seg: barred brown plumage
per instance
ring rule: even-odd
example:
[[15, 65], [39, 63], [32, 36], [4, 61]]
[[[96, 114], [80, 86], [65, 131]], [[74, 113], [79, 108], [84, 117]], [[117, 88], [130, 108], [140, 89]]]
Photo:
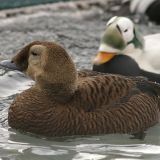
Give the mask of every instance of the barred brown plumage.
[[[160, 86], [141, 77], [141, 78], [136, 77], [134, 78], [110, 74], [103, 74], [91, 71], [76, 71], [74, 63], [64, 49], [57, 44], [50, 42], [40, 42], [33, 42], [23, 48], [12, 60], [12, 62], [35, 81], [35, 85], [29, 89], [19, 94], [9, 108], [8, 117], [9, 125], [16, 129], [41, 135], [50, 136], [59, 136], [78, 135], [97, 134], [120, 133], [133, 133], [140, 132], [157, 123], [159, 119], [160, 97]], [[37, 54], [32, 55], [32, 51]]]

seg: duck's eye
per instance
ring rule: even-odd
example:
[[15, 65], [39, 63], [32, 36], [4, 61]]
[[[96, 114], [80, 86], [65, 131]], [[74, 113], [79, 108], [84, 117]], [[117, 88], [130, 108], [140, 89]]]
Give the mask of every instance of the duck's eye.
[[127, 32], [128, 30], [129, 29], [125, 29], [124, 32]]
[[37, 56], [39, 55], [35, 52], [31, 52], [31, 55], [36, 56]]

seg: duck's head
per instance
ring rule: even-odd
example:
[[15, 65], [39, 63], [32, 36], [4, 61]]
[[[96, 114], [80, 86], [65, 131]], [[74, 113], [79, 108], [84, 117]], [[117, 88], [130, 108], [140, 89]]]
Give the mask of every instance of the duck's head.
[[41, 88], [45, 88], [49, 89], [53, 87], [52, 86], [56, 87], [56, 85], [59, 89], [63, 87], [67, 90], [68, 89], [72, 89], [70, 90], [74, 91], [76, 87], [77, 74], [74, 63], [70, 57], [67, 53], [64, 48], [63, 48], [59, 45], [55, 43], [49, 42], [44, 42], [36, 41], [29, 44], [22, 49], [13, 57], [11, 61], [3, 61], [2, 60], [1, 65], [8, 68], [13, 69], [19, 70], [23, 72], [36, 81], [36, 84]]
[[99, 48], [99, 52], [94, 60], [94, 64], [99, 65], [104, 63], [108, 61], [118, 54], [124, 54], [126, 53], [128, 48], [130, 48], [134, 49], [138, 48], [142, 49], [144, 41], [142, 35], [139, 33], [134, 24], [129, 18], [123, 17], [112, 17], [108, 22], [104, 33], [101, 39], [100, 47]]

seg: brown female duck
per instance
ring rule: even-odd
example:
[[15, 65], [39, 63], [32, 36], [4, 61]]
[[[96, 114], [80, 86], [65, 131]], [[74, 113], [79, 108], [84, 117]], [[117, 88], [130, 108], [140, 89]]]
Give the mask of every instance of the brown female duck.
[[9, 125], [13, 128], [24, 131], [47, 136], [58, 136], [79, 135], [96, 134], [119, 133], [133, 133], [145, 130], [158, 122], [159, 116], [160, 100], [159, 96], [160, 92], [160, 88], [157, 84], [147, 81], [142, 78], [128, 78], [123, 76], [107, 74], [103, 74], [90, 71], [84, 71], [77, 73], [75, 66], [69, 55], [67, 53], [62, 47], [57, 44], [50, 42], [41, 42], [37, 41], [31, 43], [23, 48], [12, 60], [11, 62], [2, 62], [1, 64], [11, 68], [18, 69], [22, 71], [35, 80], [35, 85], [29, 89], [19, 94], [9, 108], [8, 117]]

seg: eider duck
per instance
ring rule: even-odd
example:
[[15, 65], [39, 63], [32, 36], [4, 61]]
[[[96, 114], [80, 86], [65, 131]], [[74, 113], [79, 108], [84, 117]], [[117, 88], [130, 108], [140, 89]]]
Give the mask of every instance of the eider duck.
[[59, 136], [82, 135], [108, 134], [111, 133], [135, 133], [140, 132], [156, 124], [159, 120], [160, 98], [160, 86], [157, 84], [146, 80], [141, 77], [137, 77], [131, 78], [119, 75], [106, 74], [90, 71], [81, 71], [77, 72], [75, 65], [70, 57], [64, 48], [57, 44], [52, 42], [48, 42], [34, 41], [23, 48], [15, 55], [11, 61], [0, 62], [2, 66], [10, 68], [17, 69], [23, 72], [34, 80], [35, 80], [35, 84], [30, 88], [24, 91], [17, 96], [11, 105], [8, 112], [8, 122], [11, 127], [18, 130], [44, 136]]
[[[112, 17], [107, 24], [106, 29], [102, 37], [99, 49], [99, 51], [103, 56], [104, 61], [108, 61], [114, 57], [116, 55], [126, 55], [134, 59], [138, 64], [141, 69], [146, 71], [149, 72], [160, 74], [160, 34], [149, 35], [143, 37], [137, 29], [134, 24], [129, 18], [123, 17]], [[96, 61], [95, 59], [95, 63], [97, 63]]]

